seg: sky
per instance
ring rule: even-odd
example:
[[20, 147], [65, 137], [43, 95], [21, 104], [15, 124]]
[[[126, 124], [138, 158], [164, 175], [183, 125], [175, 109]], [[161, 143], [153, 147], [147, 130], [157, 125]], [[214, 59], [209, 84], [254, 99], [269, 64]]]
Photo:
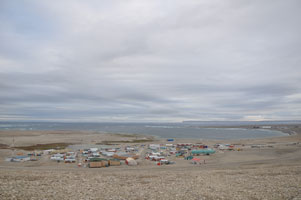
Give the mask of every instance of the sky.
[[192, 0], [188, 1], [176, 0], [106, 0], [63, 0], [45, 1], [35, 0], [21, 1], [0, 0], [0, 121], [125, 122], [179, 122], [185, 120], [216, 121], [301, 120], [301, 0], [244, 0]]

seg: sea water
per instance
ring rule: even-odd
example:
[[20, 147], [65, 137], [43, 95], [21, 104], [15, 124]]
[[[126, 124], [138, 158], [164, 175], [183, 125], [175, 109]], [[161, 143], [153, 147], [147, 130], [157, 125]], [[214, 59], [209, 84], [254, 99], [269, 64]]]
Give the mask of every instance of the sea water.
[[[64, 123], [42, 122], [0, 122], [0, 130], [63, 130], [86, 131], [94, 131], [104, 133], [136, 134], [150, 135], [155, 136], [162, 138], [188, 138], [211, 139], [235, 139], [258, 138], [262, 138], [283, 136], [288, 135], [279, 131], [264, 129], [227, 128], [218, 127], [216, 128], [206, 128], [204, 124], [201, 125], [197, 123]], [[211, 121], [210, 125], [213, 126], [214, 125]], [[223, 126], [226, 124], [222, 124]]]

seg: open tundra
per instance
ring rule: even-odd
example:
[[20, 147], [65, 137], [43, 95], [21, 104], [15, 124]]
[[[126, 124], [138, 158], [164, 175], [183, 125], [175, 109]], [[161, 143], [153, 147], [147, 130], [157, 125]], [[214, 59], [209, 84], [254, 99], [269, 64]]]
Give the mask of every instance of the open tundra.
[[[234, 144], [242, 149], [226, 150], [215, 148], [217, 153], [209, 155], [198, 155], [202, 160], [206, 160], [206, 164], [202, 163], [198, 165], [192, 164], [190, 160], [173, 156], [168, 157], [176, 164], [168, 165], [156, 165], [156, 162], [147, 160], [143, 157], [150, 143], [153, 148], [155, 144], [174, 143], [195, 143], [197, 140], [187, 139], [176, 139], [172, 142], [161, 139], [157, 140], [151, 137], [139, 136], [104, 134], [89, 132], [53, 131], [0, 131], [0, 138], [1, 147], [0, 152], [0, 199], [301, 199], [301, 126], [272, 127], [281, 130], [285, 130], [292, 135], [287, 136], [261, 139], [253, 139], [224, 141], [202, 140], [202, 142], [211, 147], [217, 144]], [[142, 149], [128, 149], [140, 155], [137, 161], [138, 165], [129, 166], [124, 164], [116, 166], [98, 168], [78, 167], [78, 163], [67, 163], [51, 161], [51, 155], [44, 154], [37, 161], [15, 162], [7, 162], [6, 158], [18, 153], [32, 152], [34, 148], [41, 148], [44, 144], [48, 149], [55, 146], [65, 149], [67, 143], [80, 145], [105, 143], [110, 144], [117, 144], [124, 149], [129, 145], [136, 145]], [[14, 138], [14, 146], [12, 146], [12, 138]]]

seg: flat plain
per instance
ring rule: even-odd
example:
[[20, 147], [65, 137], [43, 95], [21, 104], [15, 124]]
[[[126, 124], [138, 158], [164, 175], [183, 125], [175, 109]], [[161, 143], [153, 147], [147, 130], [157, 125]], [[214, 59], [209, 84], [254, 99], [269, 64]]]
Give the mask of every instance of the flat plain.
[[26, 153], [31, 151], [25, 151], [23, 147], [51, 144], [99, 144], [107, 141], [119, 143], [119, 146], [149, 144], [153, 143], [164, 144], [169, 143], [163, 139], [156, 140], [149, 136], [110, 134], [103, 134], [95, 132], [65, 131], [0, 131], [0, 199], [296, 199], [301, 199], [301, 125], [285, 125], [281, 126], [275, 126], [271, 128], [291, 134], [287, 136], [261, 139], [230, 140], [226, 141], [207, 140], [175, 139], [174, 143], [200, 142], [211, 147], [216, 143], [233, 144], [242, 151], [218, 151], [214, 154], [209, 156], [200, 156], [201, 159], [206, 160], [206, 164], [194, 165], [182, 158], [173, 158], [176, 164], [159, 166], [152, 162], [144, 159], [143, 150], [136, 166], [129, 166], [125, 165], [94, 169], [79, 167], [75, 164], [58, 163], [50, 161], [46, 155], [37, 161], [19, 162], [8, 162], [4, 159], [18, 152]]

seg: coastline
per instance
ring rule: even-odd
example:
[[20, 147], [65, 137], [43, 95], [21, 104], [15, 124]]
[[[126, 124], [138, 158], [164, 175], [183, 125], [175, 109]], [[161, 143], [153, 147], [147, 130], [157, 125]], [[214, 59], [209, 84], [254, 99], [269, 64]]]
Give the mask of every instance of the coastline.
[[[200, 142], [212, 146], [217, 143], [224, 143], [233, 144], [244, 150], [240, 151], [219, 151], [215, 154], [210, 156], [201, 156], [201, 158], [206, 159], [206, 163], [199, 166], [194, 166], [184, 159], [174, 158], [176, 164], [167, 166], [158, 166], [141, 158], [138, 166], [130, 166], [124, 165], [113, 167], [94, 169], [80, 168], [73, 164], [50, 162], [47, 158], [32, 162], [14, 163], [6, 162], [5, 158], [12, 155], [12, 143], [14, 137], [14, 147], [18, 147], [45, 144], [67, 143], [74, 144], [95, 144], [107, 141], [118, 144], [122, 146], [148, 144], [154, 143], [159, 144], [167, 143], [166, 139], [159, 139], [146, 135], [107, 134], [94, 132], [72, 131], [0, 131], [0, 180], [0, 195], [1, 199], [88, 199], [174, 199], [281, 199], [296, 199], [301, 198], [301, 166], [301, 125], [272, 125], [271, 129], [284, 132], [287, 136], [268, 138], [228, 140], [202, 140], [175, 138], [174, 143], [189, 142], [196, 143]], [[226, 128], [253, 128], [249, 126], [230, 127]], [[27, 152], [17, 148], [17, 152]], [[43, 190], [43, 194], [35, 192]]]

